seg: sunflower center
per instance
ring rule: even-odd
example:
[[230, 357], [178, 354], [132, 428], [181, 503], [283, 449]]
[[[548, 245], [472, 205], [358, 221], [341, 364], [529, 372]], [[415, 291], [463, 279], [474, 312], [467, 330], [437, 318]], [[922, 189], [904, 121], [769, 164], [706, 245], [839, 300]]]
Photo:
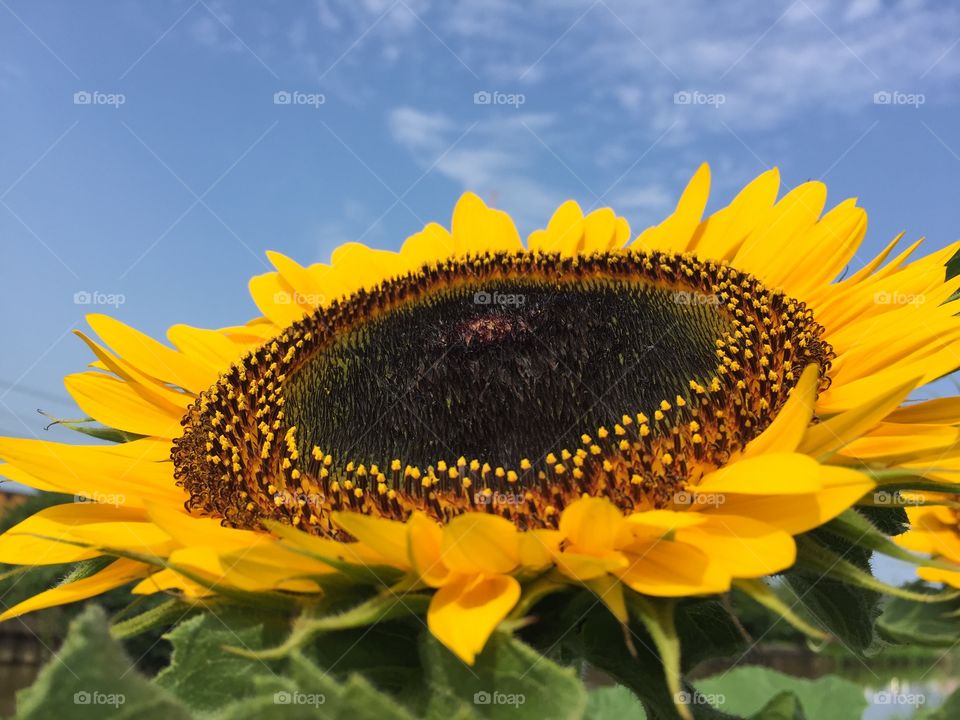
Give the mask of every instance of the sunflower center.
[[628, 280], [578, 282], [512, 279], [478, 285], [470, 282], [419, 299], [349, 330], [304, 363], [285, 383], [285, 407], [303, 454], [316, 445], [329, 451], [338, 463], [358, 458], [370, 462], [402, 458], [409, 464], [425, 466], [442, 458], [468, 457], [503, 466], [522, 458], [539, 458], [554, 450], [576, 444], [584, 430], [620, 420], [625, 408], [654, 411], [661, 401], [686, 392], [690, 381], [707, 382], [717, 368], [716, 341], [734, 330], [732, 321], [709, 297], [693, 303], [689, 294]]
[[342, 538], [329, 513], [343, 509], [400, 519], [419, 509], [442, 523], [469, 509], [498, 513], [523, 527], [554, 527], [562, 507], [586, 493], [606, 497], [626, 511], [675, 506], [686, 487], [725, 462], [771, 423], [807, 364], [819, 364], [824, 388], [832, 353], [809, 309], [733, 268], [688, 256], [620, 251], [571, 258], [535, 253], [498, 254], [447, 260], [318, 309], [233, 366], [187, 412], [173, 450], [176, 480], [189, 492], [188, 508], [236, 527], [259, 528], [266, 519], [290, 523], [323, 535]]

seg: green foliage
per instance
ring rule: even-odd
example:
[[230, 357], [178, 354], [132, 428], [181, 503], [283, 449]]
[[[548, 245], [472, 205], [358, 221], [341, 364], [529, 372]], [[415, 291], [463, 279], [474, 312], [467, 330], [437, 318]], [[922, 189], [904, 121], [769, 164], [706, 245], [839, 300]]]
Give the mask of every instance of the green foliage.
[[707, 697], [717, 699], [720, 708], [738, 716], [769, 720], [776, 718], [809, 718], [813, 720], [852, 720], [861, 716], [867, 705], [862, 689], [851, 682], [832, 676], [812, 680], [798, 679], [763, 667], [744, 666], [696, 683], [697, 689]]
[[[951, 647], [955, 645], [960, 625], [960, 598], [934, 603], [920, 603], [900, 598], [890, 598], [884, 604], [883, 611], [878, 621], [878, 629], [882, 637], [889, 642], [914, 646], [939, 647]], [[929, 587], [920, 582], [912, 584], [914, 589], [921, 591], [925, 588], [933, 592]]]
[[90, 605], [71, 625], [69, 636], [59, 653], [43, 670], [33, 686], [20, 692], [18, 696], [18, 720], [48, 720], [59, 716], [75, 720], [98, 719], [108, 715], [115, 718], [136, 718], [140, 720], [188, 720], [191, 716], [188, 710], [161, 687], [151, 683], [133, 668], [133, 664], [118, 642], [110, 636], [105, 615], [101, 609]]

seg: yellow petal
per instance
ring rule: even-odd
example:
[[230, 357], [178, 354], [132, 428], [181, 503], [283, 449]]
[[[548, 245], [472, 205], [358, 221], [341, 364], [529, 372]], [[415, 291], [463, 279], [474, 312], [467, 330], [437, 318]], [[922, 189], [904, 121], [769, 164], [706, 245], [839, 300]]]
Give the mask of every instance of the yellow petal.
[[98, 504], [74, 503], [46, 508], [23, 520], [0, 536], [0, 562], [10, 564], [22, 564], [39, 565], [73, 562], [100, 556], [99, 550], [83, 548], [60, 540], [73, 540], [72, 531], [78, 526], [86, 524], [107, 524], [126, 520], [135, 521], [144, 519], [143, 511]]
[[38, 594], [20, 603], [0, 614], [0, 622], [37, 610], [70, 603], [99, 595], [143, 577], [151, 571], [151, 566], [121, 558], [112, 563], [102, 570], [92, 576], [53, 588]]
[[172, 463], [155, 461], [158, 444], [146, 439], [113, 446], [78, 446], [35, 440], [0, 438], [0, 458], [62, 492], [116, 505], [143, 507], [145, 500], [155, 500], [162, 504], [178, 506], [186, 500], [186, 493], [174, 484]]
[[573, 549], [557, 553], [554, 557], [554, 561], [559, 572], [566, 576], [581, 582], [586, 582], [610, 573], [617, 574], [629, 567], [629, 560], [621, 553], [613, 550], [601, 553], [591, 554], [580, 553]]
[[518, 565], [520, 558], [518, 533], [514, 524], [501, 517], [477, 512], [472, 512], [457, 516], [444, 528], [442, 542], [442, 557], [445, 565], [453, 571], [466, 574], [482, 573], [490, 575], [508, 573]]
[[644, 230], [629, 247], [638, 250], [657, 250], [679, 252], [686, 252], [691, 246], [694, 234], [701, 220], [708, 199], [710, 186], [710, 168], [705, 162], [697, 170], [685, 189], [673, 214], [657, 226]]
[[723, 503], [703, 510], [706, 514], [729, 515], [756, 519], [794, 535], [818, 527], [852, 506], [865, 495], [876, 488], [875, 483], [866, 476], [853, 470], [837, 467], [821, 467], [820, 477], [821, 489], [814, 493], [786, 496], [740, 495], [726, 493]]
[[793, 565], [796, 558], [796, 546], [791, 535], [766, 523], [750, 518], [704, 514], [708, 521], [698, 526], [678, 530], [676, 540], [699, 548], [713, 560], [721, 563], [733, 578], [745, 578], [760, 577], [778, 572]]
[[810, 364], [804, 370], [798, 383], [790, 392], [788, 399], [767, 429], [747, 444], [741, 457], [748, 458], [767, 453], [792, 452], [798, 447], [811, 422], [815, 406], [820, 375], [818, 365]]
[[137, 434], [168, 438], [178, 437], [181, 433], [180, 421], [181, 415], [156, 406], [136, 394], [127, 383], [98, 372], [85, 372], [66, 376], [64, 383], [67, 390], [81, 409], [96, 420], [108, 426]]
[[441, 549], [442, 545], [443, 531], [439, 524], [429, 518], [421, 512], [415, 512], [407, 522], [409, 535], [408, 539], [411, 564], [424, 583], [432, 587], [439, 587], [445, 583], [450, 576], [450, 572], [443, 561]]
[[156, 378], [197, 393], [201, 392], [211, 386], [216, 380], [218, 375], [216, 371], [186, 355], [173, 349], [109, 316], [96, 314], [87, 315], [87, 321], [100, 338], [119, 355], [145, 373]]
[[760, 175], [743, 189], [729, 205], [710, 216], [700, 225], [694, 237], [693, 248], [698, 257], [717, 260], [731, 259], [744, 241], [757, 227], [761, 226], [775, 203], [779, 187], [779, 171], [775, 168]]
[[454, 209], [452, 220], [452, 234], [458, 251], [471, 253], [494, 252], [517, 252], [523, 249], [519, 235], [510, 217], [501, 211], [489, 208], [477, 195], [468, 192], [461, 196]]
[[439, 589], [432, 598], [427, 614], [428, 627], [434, 636], [462, 660], [471, 666], [495, 629], [514, 607], [519, 599], [521, 591], [520, 585], [514, 578], [507, 576], [466, 576]]
[[607, 552], [629, 542], [632, 538], [621, 511], [612, 503], [604, 498], [589, 497], [578, 500], [570, 504], [563, 512], [559, 526], [560, 531], [578, 551], [598, 554]]
[[251, 278], [248, 287], [251, 297], [259, 310], [279, 328], [285, 327], [301, 319], [310, 311], [304, 307], [294, 302], [296, 292], [277, 272], [268, 272]]
[[410, 559], [408, 549], [408, 529], [404, 523], [351, 512], [334, 512], [333, 520], [360, 543], [375, 551], [390, 565], [405, 569], [410, 567]]
[[[815, 492], [820, 489], [820, 465], [811, 457], [797, 453], [769, 453], [734, 462], [707, 475], [692, 490], [699, 494], [716, 494], [790, 495]], [[790, 499], [783, 499], [786, 504]]]
[[620, 580], [610, 575], [604, 575], [584, 583], [611, 612], [619, 622], [626, 624], [629, 618], [623, 586]]
[[550, 566], [554, 561], [554, 557], [559, 551], [560, 544], [564, 535], [558, 531], [546, 529], [537, 529], [520, 532], [520, 563], [523, 568], [538, 570]]
[[712, 562], [707, 553], [690, 545], [664, 540], [643, 541], [630, 547], [629, 566], [620, 573], [622, 581], [637, 592], [654, 596], [669, 597], [723, 592], [729, 589], [731, 578], [720, 563]]
[[876, 425], [899, 405], [918, 384], [920, 378], [913, 378], [883, 393], [856, 407], [810, 427], [799, 447], [800, 452], [816, 457], [822, 457], [838, 450]]
[[576, 255], [582, 247], [582, 242], [584, 231], [584, 217], [580, 207], [574, 200], [567, 200], [554, 213], [545, 230], [532, 234], [528, 240], [528, 244], [531, 250], [537, 250], [548, 253], [556, 252], [568, 256]]

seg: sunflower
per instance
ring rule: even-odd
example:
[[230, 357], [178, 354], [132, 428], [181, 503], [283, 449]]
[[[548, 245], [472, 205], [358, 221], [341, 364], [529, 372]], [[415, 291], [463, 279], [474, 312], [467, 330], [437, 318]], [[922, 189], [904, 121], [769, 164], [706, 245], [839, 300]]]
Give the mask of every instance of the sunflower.
[[710, 595], [745, 586], [795, 564], [797, 535], [826, 524], [894, 478], [955, 482], [960, 398], [908, 403], [914, 389], [960, 366], [960, 322], [947, 302], [960, 286], [943, 268], [956, 246], [914, 260], [918, 242], [895, 254], [899, 239], [845, 278], [866, 231], [866, 214], [850, 199], [823, 214], [827, 189], [819, 181], [802, 184], [778, 200], [779, 175], [769, 170], [745, 187], [727, 207], [704, 217], [711, 175], [705, 165], [696, 172], [669, 218], [633, 237], [627, 221], [606, 207], [586, 214], [569, 201], [523, 243], [510, 217], [468, 192], [457, 202], [450, 230], [432, 222], [392, 253], [349, 242], [334, 251], [329, 264], [301, 265], [278, 253], [267, 254], [276, 271], [252, 278], [249, 291], [263, 316], [219, 331], [174, 325], [165, 345], [107, 316], [88, 316], [96, 338], [77, 332], [96, 357], [91, 370], [66, 377], [66, 387], [82, 410], [128, 442], [81, 446], [26, 439], [0, 438], [1, 473], [26, 485], [90, 500], [45, 509], [0, 536], [0, 562], [38, 565], [111, 558], [101, 570], [7, 608], [0, 620], [133, 584], [133, 594], [173, 593], [196, 602], [221, 594], [276, 594], [309, 600], [339, 582], [376, 582], [427, 598], [426, 622], [434, 636], [470, 664], [498, 626], [529, 611], [542, 594], [571, 586], [589, 588], [624, 623], [635, 599]]

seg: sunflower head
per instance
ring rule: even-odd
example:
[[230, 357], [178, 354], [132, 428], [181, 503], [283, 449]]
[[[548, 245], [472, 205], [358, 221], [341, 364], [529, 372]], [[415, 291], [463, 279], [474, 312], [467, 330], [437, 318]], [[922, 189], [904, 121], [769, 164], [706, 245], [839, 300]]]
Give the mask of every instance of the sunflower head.
[[344, 509], [402, 521], [416, 509], [443, 523], [464, 512], [478, 509], [499, 514], [523, 528], [555, 527], [564, 507], [585, 494], [609, 497], [624, 513], [673, 506], [688, 486], [727, 462], [771, 423], [807, 364], [817, 364], [826, 387], [832, 352], [809, 308], [742, 271], [690, 255], [616, 250], [567, 257], [543, 252], [486, 253], [435, 262], [318, 309], [242, 359], [189, 409], [173, 453], [177, 479], [190, 494], [188, 508], [242, 528], [260, 528], [264, 520], [281, 520], [322, 535], [340, 536], [330, 513]]

